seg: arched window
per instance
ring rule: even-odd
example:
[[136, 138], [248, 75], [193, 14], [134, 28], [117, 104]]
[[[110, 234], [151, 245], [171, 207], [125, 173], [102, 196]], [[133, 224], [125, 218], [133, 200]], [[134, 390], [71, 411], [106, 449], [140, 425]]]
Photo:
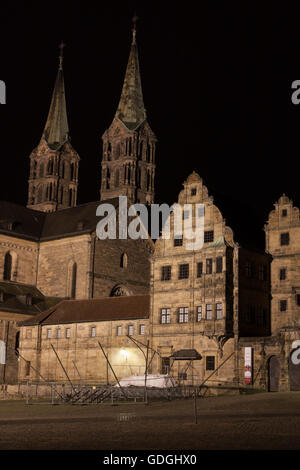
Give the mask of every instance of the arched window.
[[73, 190], [71, 189], [69, 189], [69, 206], [72, 206], [73, 194]]
[[11, 251], [6, 253], [4, 261], [4, 265], [3, 278], [5, 280], [16, 280], [17, 272], [17, 254]]
[[117, 168], [115, 175], [115, 186], [118, 186], [119, 184], [119, 171]]
[[17, 352], [19, 348], [19, 342], [20, 334], [19, 330], [16, 334], [15, 341], [15, 351]]
[[53, 160], [50, 159], [48, 162], [47, 171], [48, 174], [52, 174], [53, 172]]
[[67, 296], [74, 299], [76, 296], [77, 273], [77, 263], [72, 261], [69, 263], [68, 270], [68, 277], [67, 284], [68, 282], [67, 289]]
[[149, 164], [151, 157], [151, 147], [149, 143], [147, 144], [146, 155], [146, 162], [148, 162]]
[[41, 178], [44, 174], [44, 167], [43, 163], [41, 163], [39, 169], [39, 175]]
[[120, 267], [123, 268], [127, 268], [128, 261], [128, 257], [126, 253], [123, 253], [121, 256], [120, 263]]
[[109, 168], [107, 168], [106, 175], [106, 189], [110, 189], [110, 173]]
[[3, 279], [6, 280], [11, 280], [12, 276], [12, 257], [10, 253], [8, 251], [5, 256], [4, 264], [4, 268]]
[[71, 180], [74, 180], [75, 178], [75, 165], [73, 161], [70, 166]]

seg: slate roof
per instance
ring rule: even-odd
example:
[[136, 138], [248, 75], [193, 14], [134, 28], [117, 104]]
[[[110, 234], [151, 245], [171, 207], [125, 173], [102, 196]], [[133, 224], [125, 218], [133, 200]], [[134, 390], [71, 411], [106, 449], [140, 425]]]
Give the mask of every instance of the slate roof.
[[150, 295], [136, 295], [134, 296], [129, 296], [111, 297], [95, 299], [79, 300], [64, 300], [46, 311], [38, 315], [19, 324], [20, 326], [39, 325], [37, 324], [48, 325], [52, 325], [74, 323], [95, 322], [117, 320], [131, 320], [148, 318], [150, 310]]
[[[0, 201], [0, 233], [36, 241], [62, 237], [83, 233], [90, 233], [95, 231], [97, 223], [99, 222], [100, 218], [96, 216], [96, 210], [101, 201], [97, 201], [88, 203], [50, 213], [46, 213], [29, 209], [20, 205], [4, 201]], [[100, 203], [109, 203], [116, 207], [118, 206], [118, 197], [104, 201]]]
[[[8, 281], [0, 281], [0, 291], [3, 295], [3, 299], [0, 303], [0, 312], [8, 312], [29, 315], [37, 315], [53, 306], [62, 300], [61, 298], [53, 297], [45, 297], [35, 286]], [[26, 298], [29, 294], [32, 300], [32, 304], [26, 304]]]

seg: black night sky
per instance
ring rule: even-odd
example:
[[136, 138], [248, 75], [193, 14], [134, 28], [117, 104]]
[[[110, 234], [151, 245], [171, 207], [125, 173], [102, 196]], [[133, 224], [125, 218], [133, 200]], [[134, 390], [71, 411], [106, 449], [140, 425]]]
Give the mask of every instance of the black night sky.
[[[156, 176], [156, 201], [171, 203], [176, 200], [183, 181], [192, 170], [197, 170], [230, 225], [235, 218], [234, 229], [245, 222], [257, 220], [252, 232], [259, 244], [263, 239], [262, 227], [275, 201], [284, 191], [299, 206], [300, 199], [298, 170], [300, 125], [300, 107], [291, 103], [291, 83], [300, 78], [300, 41], [299, 14], [285, 1], [280, 8], [269, 4], [262, 8], [249, 2], [207, 2], [145, 1], [104, 1], [92, 2], [75, 0], [71, 2], [12, 2], [8, 5], [1, 5], [0, 32], [1, 44], [0, 79], [7, 83], [7, 104], [0, 106], [0, 147], [1, 169], [0, 198], [25, 205], [27, 201], [28, 156], [40, 140], [48, 111], [58, 65], [58, 46], [62, 38], [66, 42], [64, 68], [68, 114], [72, 143], [81, 157], [79, 180], [79, 203], [97, 200], [99, 195], [101, 148], [101, 135], [112, 121], [120, 96], [131, 40], [131, 19], [135, 10], [139, 18], [137, 35], [144, 97], [149, 123], [159, 139]], [[243, 218], [239, 217], [241, 206], [246, 208]]]

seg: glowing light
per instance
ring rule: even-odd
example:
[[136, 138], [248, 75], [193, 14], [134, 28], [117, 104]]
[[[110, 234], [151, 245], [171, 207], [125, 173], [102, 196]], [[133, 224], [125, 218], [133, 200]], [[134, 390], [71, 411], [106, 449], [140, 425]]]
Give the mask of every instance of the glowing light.
[[120, 352], [122, 356], [126, 359], [128, 358], [128, 353], [125, 349], [121, 349], [121, 351]]

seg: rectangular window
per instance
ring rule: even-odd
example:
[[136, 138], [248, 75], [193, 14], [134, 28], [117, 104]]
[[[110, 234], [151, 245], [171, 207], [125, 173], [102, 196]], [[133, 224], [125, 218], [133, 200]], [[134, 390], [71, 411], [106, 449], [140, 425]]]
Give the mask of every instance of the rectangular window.
[[179, 270], [178, 279], [187, 279], [189, 276], [189, 264], [180, 264], [179, 266]]
[[183, 213], [183, 217], [184, 219], [188, 219], [189, 217], [190, 212], [188, 210], [184, 210]]
[[31, 363], [30, 361], [26, 361], [25, 366], [25, 376], [29, 376], [30, 375]]
[[286, 217], [287, 215], [287, 209], [283, 209], [281, 215], [283, 216], [281, 217]]
[[201, 321], [202, 319], [202, 306], [198, 306], [197, 309], [197, 322]]
[[96, 327], [92, 327], [91, 330], [91, 337], [95, 337], [96, 335]]
[[128, 328], [128, 335], [131, 336], [134, 334], [134, 327], [133, 325], [129, 325]]
[[51, 329], [47, 329], [46, 334], [46, 338], [49, 339], [51, 338], [52, 334], [52, 333]]
[[168, 308], [162, 308], [161, 311], [161, 323], [164, 324], [170, 323], [170, 309]]
[[176, 247], [181, 246], [183, 245], [183, 241], [182, 237], [180, 238], [174, 238], [174, 246]]
[[285, 280], [286, 278], [286, 268], [281, 268], [279, 272], [279, 279], [281, 280]]
[[208, 231], [204, 231], [204, 243], [213, 242], [214, 240], [214, 231], [212, 230]]
[[140, 330], [140, 335], [145, 335], [145, 325], [140, 325], [140, 329], [139, 332]]
[[171, 279], [171, 266], [163, 266], [161, 270], [161, 280], [163, 281], [167, 281]]
[[289, 232], [285, 233], [281, 233], [280, 240], [280, 245], [283, 246], [289, 245], [290, 238], [289, 236]]
[[189, 309], [186, 307], [182, 307], [180, 308], [179, 309], [179, 313], [178, 322], [181, 323], [187, 323], [189, 320]]
[[213, 316], [212, 304], [207, 304], [206, 307], [206, 319], [208, 320], [212, 320]]
[[191, 196], [195, 196], [197, 193], [197, 189], [196, 188], [192, 188], [191, 191]]
[[202, 277], [203, 271], [203, 262], [198, 262], [197, 265], [197, 275], [198, 279], [200, 277]]
[[210, 258], [208, 259], [206, 259], [206, 274], [212, 274], [212, 259]]
[[216, 260], [216, 273], [222, 273], [223, 269], [223, 258], [221, 257], [217, 257]]
[[31, 339], [32, 337], [32, 330], [27, 328], [26, 331], [26, 339]]
[[300, 294], [297, 294], [296, 297], [296, 302], [297, 306], [300, 306]]
[[70, 328], [66, 328], [66, 338], [69, 339], [71, 335], [71, 329]]
[[222, 319], [223, 317], [223, 304], [221, 303], [217, 303], [216, 306], [216, 318], [218, 319]]
[[215, 370], [215, 356], [206, 356], [206, 369], [207, 371], [211, 371]]
[[164, 357], [162, 358], [161, 367], [161, 373], [164, 374], [168, 374], [170, 370], [170, 358], [168, 357]]
[[280, 300], [280, 311], [282, 312], [287, 310], [287, 300]]
[[59, 327], [56, 331], [56, 337], [57, 339], [61, 338], [61, 330]]
[[122, 334], [122, 326], [117, 326], [117, 336], [121, 336]]

